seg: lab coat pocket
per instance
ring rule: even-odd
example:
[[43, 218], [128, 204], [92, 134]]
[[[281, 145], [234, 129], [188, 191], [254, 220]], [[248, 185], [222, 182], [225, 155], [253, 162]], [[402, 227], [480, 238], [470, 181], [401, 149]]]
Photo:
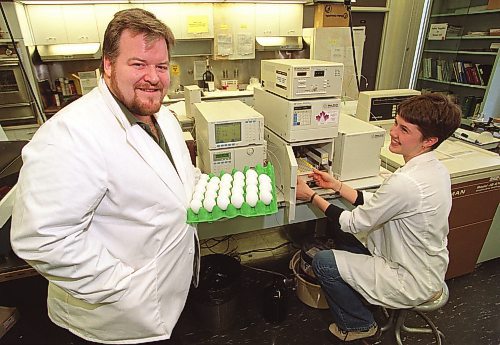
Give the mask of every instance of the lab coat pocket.
[[71, 296], [68, 300], [67, 310], [71, 319], [70, 324], [79, 327], [78, 332], [89, 338], [94, 338], [119, 341], [129, 339], [149, 338], [166, 334], [166, 328], [160, 317], [157, 287], [157, 269], [156, 260], [152, 260], [146, 265], [132, 273], [129, 287], [123, 295], [117, 302], [94, 305], [82, 303], [81, 299], [71, 302]]
[[165, 333], [165, 327], [161, 319], [159, 311], [158, 285], [157, 282], [157, 260], [154, 259], [145, 266], [132, 273], [129, 288], [119, 301], [111, 305], [113, 314], [120, 315], [120, 321], [121, 325], [116, 323], [116, 319], [112, 321], [114, 325], [109, 325], [121, 329], [127, 329], [127, 332], [138, 333], [144, 333], [150, 336], [155, 335], [161, 335]]

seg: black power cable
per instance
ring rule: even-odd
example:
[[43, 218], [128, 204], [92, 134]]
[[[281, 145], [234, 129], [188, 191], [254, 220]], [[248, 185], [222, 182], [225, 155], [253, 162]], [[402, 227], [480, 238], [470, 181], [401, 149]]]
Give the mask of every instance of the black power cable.
[[354, 71], [358, 93], [360, 92], [360, 82], [358, 74], [356, 57], [355, 50], [354, 37], [353, 28], [352, 15], [351, 4], [351, 0], [344, 0], [344, 5], [345, 5], [348, 12], [349, 18], [349, 24], [351, 37], [351, 41], [353, 57], [354, 67]]
[[27, 73], [24, 66], [18, 46], [15, 40], [14, 41], [14, 36], [11, 29], [5, 12], [3, 6], [0, 1], [0, 9], [2, 13], [2, 17], [3, 17], [12, 43], [17, 55], [19, 58], [19, 65], [21, 68], [24, 77], [36, 107], [38, 118], [40, 119], [39, 124], [43, 124], [46, 120], [45, 116], [37, 100], [37, 98]]

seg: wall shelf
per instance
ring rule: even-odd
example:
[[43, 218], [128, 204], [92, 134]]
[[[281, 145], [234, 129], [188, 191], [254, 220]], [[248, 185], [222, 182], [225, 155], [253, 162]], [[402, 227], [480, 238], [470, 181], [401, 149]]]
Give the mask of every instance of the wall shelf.
[[[421, 37], [422, 48], [417, 66], [413, 87], [424, 92], [438, 92], [449, 95], [454, 99], [461, 108], [464, 117], [470, 117], [482, 115], [484, 107], [498, 91], [490, 85], [498, 73], [498, 66], [495, 62], [498, 58], [498, 52], [490, 47], [500, 42], [500, 36], [489, 35], [492, 29], [498, 28], [500, 9], [487, 10], [488, 0], [463, 0], [459, 1], [433, 0], [429, 9], [425, 23], [425, 30]], [[439, 28], [439, 23], [443, 29], [446, 23], [446, 29], [448, 36], [441, 40], [428, 40], [431, 29], [434, 36]], [[482, 33], [488, 33], [488, 35], [479, 35]], [[478, 35], [473, 35], [469, 33], [478, 33]]]
[[499, 13], [500, 11], [500, 9], [497, 9], [493, 10], [487, 10], [469, 11], [462, 13], [447, 13], [433, 14], [430, 16], [431, 18], [438, 17], [443, 17], [460, 16], [473, 15], [480, 14]]
[[496, 56], [497, 52], [483, 52], [477, 51], [457, 50], [449, 50], [429, 49], [425, 49], [424, 52], [431, 53], [453, 54], [460, 55], [481, 55]]
[[420, 80], [428, 81], [432, 82], [445, 84], [459, 86], [463, 87], [467, 87], [481, 89], [486, 89], [487, 87], [488, 86], [476, 85], [468, 84], [453, 82], [443, 81], [435, 79], [429, 78], [417, 78]]
[[471, 35], [467, 36], [451, 37], [447, 37], [446, 40], [496, 40], [494, 39], [500, 40], [500, 36], [489, 36], [491, 35], [485, 36], [474, 36]]

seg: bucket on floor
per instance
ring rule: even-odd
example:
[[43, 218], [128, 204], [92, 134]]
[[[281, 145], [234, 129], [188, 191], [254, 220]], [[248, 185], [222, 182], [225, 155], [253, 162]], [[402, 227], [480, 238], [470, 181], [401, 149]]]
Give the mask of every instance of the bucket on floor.
[[218, 331], [227, 329], [231, 327], [237, 319], [238, 311], [238, 301], [240, 286], [241, 267], [239, 262], [234, 258], [227, 255], [219, 254], [212, 254], [201, 257], [199, 286], [193, 290], [194, 308], [204, 328], [214, 331]]
[[290, 269], [292, 269], [295, 277], [296, 285], [296, 293], [298, 298], [305, 304], [314, 308], [321, 309], [327, 309], [329, 308], [323, 292], [320, 286], [316, 284], [311, 283], [302, 277], [300, 273], [300, 256], [301, 252], [297, 251], [292, 258], [290, 262]]

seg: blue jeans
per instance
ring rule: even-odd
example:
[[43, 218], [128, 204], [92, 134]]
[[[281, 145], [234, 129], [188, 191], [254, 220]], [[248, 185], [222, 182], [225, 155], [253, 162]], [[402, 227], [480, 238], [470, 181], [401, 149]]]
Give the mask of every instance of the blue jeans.
[[[345, 331], [365, 331], [375, 324], [374, 317], [372, 313], [363, 302], [363, 297], [342, 279], [339, 272], [334, 254], [332, 250], [324, 250], [317, 253], [313, 259], [313, 268], [316, 276], [321, 286], [336, 324], [341, 329]], [[336, 247], [337, 249], [344, 250], [356, 253], [360, 255], [370, 255], [369, 251], [358, 241], [359, 245], [355, 243], [351, 243]]]

